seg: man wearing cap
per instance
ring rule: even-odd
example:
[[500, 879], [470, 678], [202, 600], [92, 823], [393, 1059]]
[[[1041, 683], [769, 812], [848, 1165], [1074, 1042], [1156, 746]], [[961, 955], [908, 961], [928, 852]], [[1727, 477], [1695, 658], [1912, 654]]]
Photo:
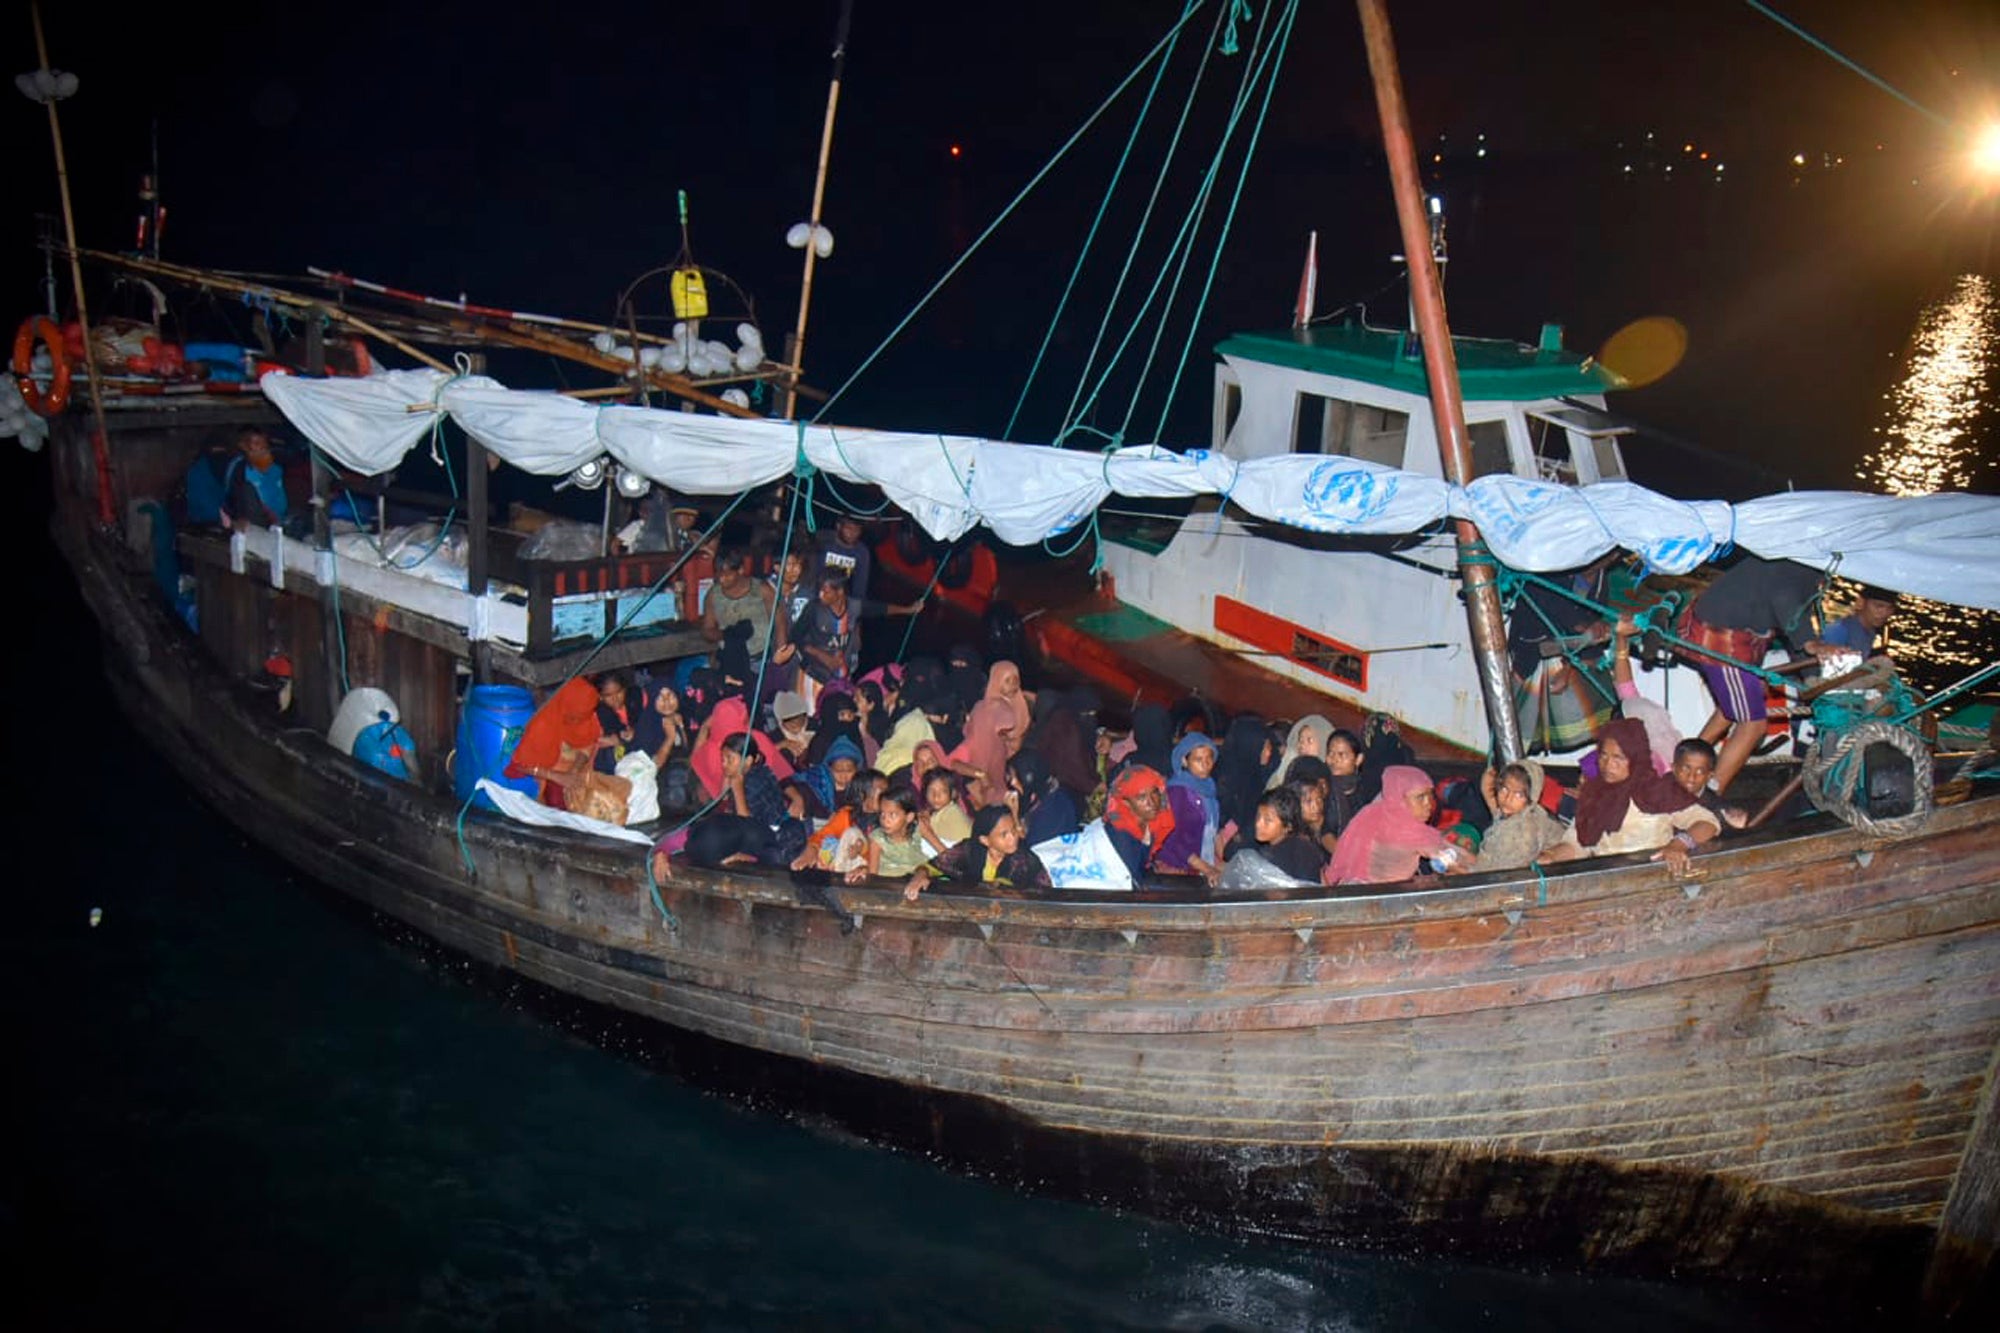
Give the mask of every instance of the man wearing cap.
[[1855, 653], [1865, 658], [1874, 654], [1878, 638], [1893, 616], [1900, 594], [1871, 584], [1861, 590], [1857, 604], [1850, 614], [1826, 627], [1819, 636], [1818, 643], [1830, 649]]

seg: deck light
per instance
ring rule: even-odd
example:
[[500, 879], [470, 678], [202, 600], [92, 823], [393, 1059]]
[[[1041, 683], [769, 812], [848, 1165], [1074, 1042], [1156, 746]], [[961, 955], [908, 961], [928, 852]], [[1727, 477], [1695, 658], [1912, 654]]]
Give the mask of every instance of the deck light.
[[649, 478], [638, 472], [621, 466], [616, 471], [615, 487], [621, 496], [629, 500], [637, 500], [646, 495], [652, 484]]
[[582, 490], [594, 490], [601, 486], [606, 479], [607, 469], [603, 459], [598, 458], [587, 461], [579, 466], [560, 482], [556, 484], [556, 489], [571, 487]]

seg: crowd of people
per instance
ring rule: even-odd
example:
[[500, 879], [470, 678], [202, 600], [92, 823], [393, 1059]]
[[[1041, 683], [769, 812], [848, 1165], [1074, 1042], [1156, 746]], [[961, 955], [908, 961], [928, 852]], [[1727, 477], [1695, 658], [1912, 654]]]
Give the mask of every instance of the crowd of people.
[[[969, 646], [861, 672], [861, 620], [921, 610], [867, 599], [868, 563], [859, 524], [845, 519], [822, 547], [796, 546], [768, 577], [742, 548], [717, 549], [699, 623], [716, 651], [672, 673], [636, 680], [618, 672], [567, 687], [559, 710], [564, 744], [589, 752], [601, 770], [636, 750], [661, 772], [664, 807], [695, 811], [655, 847], [654, 873], [670, 878], [676, 865], [814, 868], [853, 882], [872, 877], [900, 878], [913, 899], [936, 881], [1047, 888], [1051, 875], [1035, 849], [1098, 833], [1132, 881], [1216, 886], [1385, 884], [1433, 874], [1515, 870], [1589, 856], [1646, 852], [1681, 873], [1694, 853], [1745, 819], [1722, 799], [1733, 748], [1677, 734], [1666, 714], [1632, 687], [1629, 618], [1607, 627], [1617, 695], [1571, 788], [1530, 760], [1437, 781], [1419, 765], [1393, 717], [1376, 713], [1356, 733], [1317, 715], [1284, 722], [1245, 713], [1225, 719], [1200, 699], [1138, 704], [1127, 718], [1107, 718], [1089, 689], [1027, 689], [1015, 662], [984, 663]], [[1807, 594], [1776, 572], [1750, 564], [1694, 604], [1683, 626], [1696, 644], [1783, 632], [1814, 652], [1827, 646], [1798, 629], [1793, 604]], [[1730, 727], [1756, 719], [1761, 695], [1711, 661], [1711, 683]], [[544, 779], [544, 798], [560, 804], [572, 777], [531, 762], [549, 746], [531, 725], [521, 772]], [[1871, 589], [1842, 635], [1871, 642], [1894, 596]]]

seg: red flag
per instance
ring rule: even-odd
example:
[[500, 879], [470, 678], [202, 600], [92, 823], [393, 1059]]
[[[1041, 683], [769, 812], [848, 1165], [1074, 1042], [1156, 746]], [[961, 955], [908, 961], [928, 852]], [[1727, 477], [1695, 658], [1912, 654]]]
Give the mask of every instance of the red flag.
[[1304, 269], [1300, 284], [1294, 318], [1294, 328], [1304, 328], [1310, 323], [1316, 301], [1317, 275], [1317, 231], [1310, 232]]

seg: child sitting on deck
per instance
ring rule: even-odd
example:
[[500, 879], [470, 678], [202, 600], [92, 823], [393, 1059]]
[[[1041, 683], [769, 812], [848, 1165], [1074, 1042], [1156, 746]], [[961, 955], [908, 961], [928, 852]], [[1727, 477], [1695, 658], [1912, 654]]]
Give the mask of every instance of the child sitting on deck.
[[901, 878], [914, 874], [931, 858], [931, 852], [917, 835], [917, 816], [922, 807], [919, 795], [907, 786], [886, 791], [880, 799], [878, 824], [868, 836], [867, 863], [862, 869], [848, 871], [847, 880], [853, 883], [870, 876]]
[[1521, 870], [1539, 859], [1544, 851], [1563, 841], [1568, 829], [1540, 802], [1545, 780], [1540, 764], [1526, 760], [1482, 774], [1482, 793], [1495, 818], [1484, 834], [1480, 858], [1481, 870]]
[[1302, 832], [1299, 799], [1289, 786], [1279, 786], [1266, 792], [1256, 806], [1254, 829], [1257, 852], [1284, 874], [1303, 883], [1318, 883], [1326, 858], [1316, 843]]
[[1013, 814], [1001, 805], [982, 808], [973, 820], [970, 837], [934, 857], [912, 874], [904, 889], [905, 900], [915, 901], [933, 878], [944, 878], [961, 885], [983, 884], [1025, 888], [1050, 888], [1047, 871], [1034, 852], [1021, 846], [1021, 828]]

